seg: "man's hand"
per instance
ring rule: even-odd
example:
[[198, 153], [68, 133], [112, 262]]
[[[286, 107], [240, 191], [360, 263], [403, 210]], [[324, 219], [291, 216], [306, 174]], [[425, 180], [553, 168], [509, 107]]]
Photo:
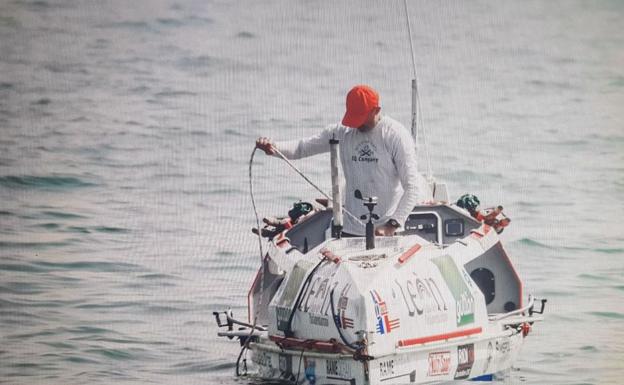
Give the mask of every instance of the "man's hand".
[[267, 155], [271, 155], [275, 154], [274, 146], [271, 140], [271, 139], [265, 137], [261, 137], [256, 140], [256, 148], [258, 148], [264, 151]]
[[386, 224], [379, 226], [375, 228], [375, 235], [380, 236], [392, 236], [396, 233], [397, 228], [391, 225], [386, 223]]

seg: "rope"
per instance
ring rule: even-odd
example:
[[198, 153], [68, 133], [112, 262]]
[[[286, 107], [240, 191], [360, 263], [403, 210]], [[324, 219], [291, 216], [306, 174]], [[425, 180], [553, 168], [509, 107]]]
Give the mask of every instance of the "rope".
[[323, 263], [327, 261], [327, 257], [323, 257], [318, 263], [311, 271], [306, 278], [306, 279], [302, 285], [297, 297], [291, 310], [288, 320], [285, 333], [286, 337], [292, 337], [292, 332], [291, 328], [293, 319], [296, 311], [299, 306], [305, 292], [307, 291], [309, 283], [316, 272]]
[[330, 292], [330, 304], [332, 317], [335, 326], [341, 339], [346, 346], [352, 349], [357, 351], [360, 347], [359, 345], [349, 343], [344, 336], [338, 323], [338, 318], [337, 318], [335, 313], [333, 296], [334, 292], [334, 288]]
[[249, 183], [250, 195], [256, 221], [258, 232], [258, 243], [259, 247], [261, 264], [263, 263], [264, 255], [262, 244], [262, 239], [261, 232], [260, 221], [255, 201], [254, 195], [253, 184], [252, 170], [253, 160], [257, 149], [255, 146], [252, 152], [249, 163]]
[[[307, 182], [314, 188], [319, 192], [333, 204], [334, 200], [326, 193], [316, 185], [301, 171], [291, 162], [287, 159], [285, 155], [278, 150], [274, 145], [273, 148], [274, 152], [281, 158], [297, 173]], [[342, 211], [353, 219], [358, 222], [363, 226], [366, 224], [360, 220], [360, 219], [343, 207]]]
[[272, 148], [274, 152], [288, 164], [295, 171], [314, 188], [324, 196], [324, 197], [333, 202], [332, 198], [321, 189], [317, 186], [306, 176], [291, 162], [274, 146]]
[[431, 160], [429, 152], [428, 137], [426, 127], [422, 118], [420, 99], [417, 96], [417, 105], [418, 113], [420, 124], [419, 124], [422, 129], [423, 145], [425, 152], [425, 156], [427, 163], [427, 178], [428, 182], [433, 182], [434, 178], [433, 177], [433, 173], [431, 164]]
[[252, 152], [249, 163], [249, 181], [250, 195], [256, 221], [258, 232], [258, 242], [260, 255], [261, 269], [262, 273], [260, 285], [260, 300], [257, 308], [255, 311], [253, 324], [251, 328], [250, 334], [244, 344], [238, 357], [236, 365], [236, 374], [239, 375], [239, 363], [243, 354], [248, 348], [258, 320], [259, 309], [262, 307], [264, 294], [264, 280], [265, 276], [264, 261], [264, 254], [262, 244], [262, 238], [260, 229], [260, 221], [254, 196], [253, 185], [253, 179], [252, 170], [253, 160], [257, 149], [255, 146]]
[[294, 384], [296, 385], [299, 384], [299, 377], [301, 372], [300, 372], [302, 360], [305, 349], [302, 349], [301, 352], [299, 359], [299, 362], [297, 376]]

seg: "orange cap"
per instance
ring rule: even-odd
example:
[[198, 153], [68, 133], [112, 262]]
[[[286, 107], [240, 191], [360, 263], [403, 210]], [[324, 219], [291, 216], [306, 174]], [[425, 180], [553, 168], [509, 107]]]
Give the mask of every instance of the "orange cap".
[[346, 112], [341, 123], [345, 126], [355, 128], [362, 126], [365, 122], [371, 110], [376, 107], [379, 107], [379, 96], [377, 92], [369, 86], [363, 85], [357, 85], [350, 90], [346, 98]]

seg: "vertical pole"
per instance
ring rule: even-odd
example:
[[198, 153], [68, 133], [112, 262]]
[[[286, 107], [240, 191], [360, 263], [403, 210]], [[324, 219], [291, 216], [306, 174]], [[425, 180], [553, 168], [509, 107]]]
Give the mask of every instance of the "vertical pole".
[[340, 240], [343, 226], [342, 201], [341, 196], [338, 162], [339, 156], [339, 140], [333, 138], [329, 140], [330, 148], [331, 177], [332, 187], [332, 208], [333, 214], [332, 237]]
[[412, 109], [411, 130], [412, 135], [417, 152], [418, 151], [419, 143], [417, 124], [417, 118], [418, 118], [417, 114], [418, 110], [417, 105], [417, 99], [418, 95], [417, 86], [417, 78], [413, 78], [411, 83], [412, 87], [412, 91], [411, 95], [412, 99], [411, 108]]
[[369, 215], [369, 220], [366, 224], [366, 250], [374, 249], [375, 247], [375, 240], [374, 225], [372, 221], [372, 210]]

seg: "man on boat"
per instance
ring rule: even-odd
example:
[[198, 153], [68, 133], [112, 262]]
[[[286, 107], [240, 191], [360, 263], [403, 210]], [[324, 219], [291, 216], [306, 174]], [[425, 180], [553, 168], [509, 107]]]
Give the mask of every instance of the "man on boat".
[[[358, 216], [367, 212], [361, 201], [354, 197], [355, 190], [360, 190], [365, 197], [372, 196], [378, 197], [378, 204], [375, 211], [380, 217], [376, 222], [375, 234], [383, 236], [393, 236], [396, 230], [403, 226], [409, 214], [418, 201], [424, 178], [418, 173], [413, 139], [406, 128], [394, 119], [380, 114], [379, 97], [378, 93], [367, 85], [358, 85], [350, 90], [346, 99], [346, 111], [341, 124], [329, 126], [317, 135], [303, 139], [274, 143], [268, 138], [257, 138], [256, 146], [269, 155], [275, 155], [276, 149], [289, 159], [298, 159], [330, 151], [329, 140], [334, 138], [340, 141], [340, 155], [343, 172], [346, 181], [345, 206], [346, 210]], [[347, 214], [344, 218], [343, 234], [361, 236], [365, 235], [365, 226]]]

